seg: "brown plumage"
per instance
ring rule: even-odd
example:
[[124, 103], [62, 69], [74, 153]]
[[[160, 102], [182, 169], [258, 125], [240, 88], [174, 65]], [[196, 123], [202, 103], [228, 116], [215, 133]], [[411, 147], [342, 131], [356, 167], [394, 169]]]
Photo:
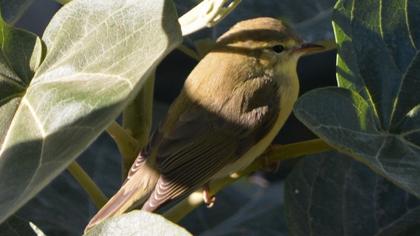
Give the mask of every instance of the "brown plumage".
[[134, 163], [127, 179], [121, 188], [99, 212], [91, 220], [87, 229], [111, 216], [118, 215], [132, 208], [141, 206], [142, 210], [153, 211], [172, 199], [183, 197], [212, 180], [224, 177], [247, 166], [266, 149], [285, 122], [291, 111], [298, 94], [299, 87], [296, 72], [297, 59], [306, 51], [299, 49], [302, 43], [289, 28], [276, 19], [263, 17], [240, 22], [219, 38], [214, 49], [203, 58], [188, 77], [180, 94], [171, 106], [165, 120], [151, 139], [147, 149], [142, 152]]

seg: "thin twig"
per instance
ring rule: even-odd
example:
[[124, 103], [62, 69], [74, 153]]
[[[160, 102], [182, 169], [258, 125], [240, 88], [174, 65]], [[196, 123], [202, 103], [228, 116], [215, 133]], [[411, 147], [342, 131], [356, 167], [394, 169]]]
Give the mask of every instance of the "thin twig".
[[185, 54], [190, 57], [198, 61], [200, 60], [200, 58], [196, 52], [192, 49], [186, 46], [181, 44], [177, 49]]
[[67, 168], [70, 173], [76, 180], [89, 196], [97, 208], [100, 209], [108, 200], [108, 199], [100, 189], [90, 177], [76, 161], [74, 161]]
[[120, 126], [117, 122], [113, 121], [109, 126], [107, 129], [108, 134], [112, 137], [115, 142], [116, 143], [120, 153], [121, 153], [123, 161], [123, 167], [127, 166], [131, 166], [132, 160], [137, 155], [139, 148], [139, 146], [137, 140], [128, 133], [124, 128]]
[[153, 72], [150, 77], [148, 77], [144, 85], [131, 104], [126, 107], [123, 113], [123, 129], [127, 131], [134, 140], [129, 141], [132, 142], [136, 142], [136, 147], [134, 152], [130, 151], [129, 155], [124, 155], [124, 159], [123, 163], [122, 168], [123, 179], [125, 179], [131, 166], [135, 160], [138, 154], [138, 151], [142, 149], [147, 145], [152, 125], [153, 111], [154, 84], [155, 78], [155, 73]]
[[[332, 150], [334, 149], [321, 139], [315, 139], [284, 145], [273, 145], [263, 154], [244, 170], [222, 179], [211, 182], [209, 188], [210, 194], [214, 195], [222, 189], [235, 182], [242, 177], [246, 176], [262, 168], [267, 165], [267, 162], [282, 161], [300, 157], [311, 154], [315, 154]], [[163, 214], [165, 217], [173, 222], [178, 222], [194, 209], [203, 203], [202, 193], [200, 191], [196, 191], [188, 197], [167, 211]]]

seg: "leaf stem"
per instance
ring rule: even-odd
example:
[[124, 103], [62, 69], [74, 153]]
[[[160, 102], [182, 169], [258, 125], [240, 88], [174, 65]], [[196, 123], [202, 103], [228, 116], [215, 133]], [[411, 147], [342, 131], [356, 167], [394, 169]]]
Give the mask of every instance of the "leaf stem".
[[266, 152], [261, 156], [266, 158], [271, 161], [278, 161], [287, 160], [307, 155], [328, 151], [333, 149], [331, 146], [321, 139], [313, 139], [311, 140], [303, 141], [295, 143], [284, 145], [274, 145], [270, 146]]
[[57, 2], [63, 5], [64, 5], [72, 1], [73, 0], [54, 0]]
[[186, 46], [181, 44], [182, 45], [179, 45], [177, 49], [185, 54], [190, 57], [198, 61], [200, 60], [200, 58], [196, 52], [192, 49]]
[[[210, 193], [213, 195], [229, 185], [235, 182], [239, 179], [265, 167], [268, 162], [282, 161], [300, 157], [307, 155], [325, 152], [334, 149], [321, 139], [315, 139], [311, 140], [305, 141], [284, 145], [271, 145], [266, 152], [259, 157], [249, 166], [245, 169], [228, 177], [211, 182], [209, 187]], [[163, 214], [167, 219], [177, 223], [194, 209], [203, 203], [202, 193], [200, 191], [196, 191], [188, 197], [167, 211]]]
[[155, 72], [152, 72], [151, 76], [148, 77], [144, 85], [133, 101], [125, 109], [123, 113], [123, 129], [128, 132], [129, 136], [134, 140], [129, 141], [135, 143], [136, 148], [129, 153], [124, 156], [123, 167], [122, 165], [123, 180], [126, 177], [131, 166], [138, 154], [138, 151], [144, 148], [147, 144], [149, 137], [152, 125], [153, 106], [154, 90]]
[[122, 156], [123, 162], [123, 179], [125, 178], [125, 174], [124, 170], [125, 170], [127, 166], [130, 167], [132, 163], [133, 157], [135, 158], [138, 152], [139, 146], [137, 140], [128, 133], [127, 130], [122, 127], [115, 121], [114, 121], [108, 126], [107, 131], [108, 133], [115, 142]]
[[97, 208], [100, 209], [108, 200], [108, 199], [100, 189], [90, 177], [76, 161], [74, 161], [67, 168], [70, 173], [76, 180], [89, 196]]

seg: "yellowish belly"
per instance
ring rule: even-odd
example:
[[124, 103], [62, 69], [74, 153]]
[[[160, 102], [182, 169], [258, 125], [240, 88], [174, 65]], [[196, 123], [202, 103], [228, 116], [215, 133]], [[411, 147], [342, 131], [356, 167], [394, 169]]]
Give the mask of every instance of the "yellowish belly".
[[[262, 139], [253, 146], [240, 158], [232, 164], [226, 166], [217, 173], [212, 179], [220, 179], [232, 174], [245, 168], [249, 165], [259, 156], [263, 153], [272, 142], [288, 118], [292, 111], [293, 107], [298, 95], [299, 85], [292, 83], [290, 87], [284, 91], [280, 91], [280, 114], [277, 119], [272, 128]], [[293, 78], [296, 79], [296, 83], [298, 78]]]

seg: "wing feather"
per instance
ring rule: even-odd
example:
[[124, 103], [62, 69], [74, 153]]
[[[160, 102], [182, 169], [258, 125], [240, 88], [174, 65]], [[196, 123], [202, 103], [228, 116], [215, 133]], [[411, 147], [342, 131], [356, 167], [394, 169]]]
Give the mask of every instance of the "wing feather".
[[205, 107], [189, 101], [188, 108], [181, 113], [176, 121], [166, 132], [161, 134], [156, 156], [156, 165], [161, 175], [148, 201], [143, 205], [143, 209], [153, 211], [168, 200], [183, 196], [203, 186], [214, 175], [225, 166], [234, 162], [260, 138], [269, 131], [277, 118], [279, 106], [279, 100], [277, 92], [277, 84], [269, 78], [263, 77], [245, 81], [226, 100], [221, 107]]

